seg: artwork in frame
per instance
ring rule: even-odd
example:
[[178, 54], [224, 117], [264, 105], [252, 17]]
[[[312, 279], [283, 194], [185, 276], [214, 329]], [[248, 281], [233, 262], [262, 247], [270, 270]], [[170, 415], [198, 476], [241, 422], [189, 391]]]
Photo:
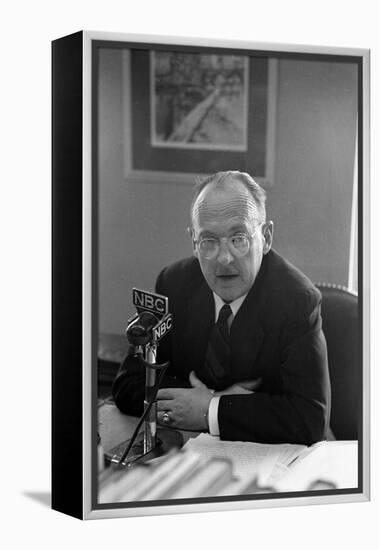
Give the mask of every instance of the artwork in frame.
[[152, 51], [150, 60], [151, 70], [150, 82], [151, 114], [151, 144], [155, 147], [163, 147], [247, 151], [247, 128], [249, 119], [247, 111], [248, 103], [248, 57], [242, 56]]
[[[53, 42], [53, 377], [52, 508], [85, 519], [322, 503], [358, 502], [369, 498], [369, 380], [368, 158], [368, 52], [364, 50], [276, 45], [236, 42], [142, 37], [96, 32], [81, 32]], [[268, 213], [276, 224], [275, 249], [303, 271], [322, 295], [322, 323], [328, 349], [332, 401], [328, 437], [313, 441], [268, 437], [215, 437], [204, 431], [167, 425], [157, 403], [161, 374], [169, 365], [157, 361], [172, 332], [186, 329], [182, 354], [183, 363], [202, 347], [200, 335], [186, 343], [185, 338], [204, 323], [203, 307], [207, 299], [194, 301], [183, 312], [155, 287], [159, 272], [180, 258], [193, 256], [193, 243], [186, 232], [193, 185], [201, 175], [226, 170], [248, 171], [266, 189]], [[271, 334], [280, 312], [255, 326], [261, 354], [275, 358], [276, 345], [289, 334]], [[127, 407], [121, 407], [114, 384], [121, 364], [137, 371], [143, 386], [129, 394]], [[264, 385], [243, 399], [272, 400], [272, 410], [283, 396], [297, 405], [304, 406], [288, 388], [267, 392], [273, 365], [267, 362], [262, 373]], [[282, 279], [263, 303], [270, 304], [277, 293], [288, 290]], [[282, 371], [289, 385], [298, 373]], [[235, 430], [250, 416], [246, 413], [239, 418]], [[235, 252], [236, 242], [228, 237], [227, 246]], [[138, 404], [132, 412], [127, 408], [134, 399]], [[341, 354], [343, 371], [335, 367]], [[277, 418], [278, 431], [285, 417]], [[198, 316], [190, 319], [191, 306]], [[305, 387], [309, 376], [300, 377]], [[259, 352], [250, 362], [259, 361]]]
[[274, 178], [277, 60], [258, 56], [204, 53], [168, 48], [161, 50], [132, 50], [124, 52], [124, 94], [125, 130], [128, 137], [125, 143], [125, 176], [128, 181], [160, 181], [163, 177], [168, 181], [191, 183], [195, 175], [204, 175], [233, 166], [246, 170], [266, 185], [272, 185]]

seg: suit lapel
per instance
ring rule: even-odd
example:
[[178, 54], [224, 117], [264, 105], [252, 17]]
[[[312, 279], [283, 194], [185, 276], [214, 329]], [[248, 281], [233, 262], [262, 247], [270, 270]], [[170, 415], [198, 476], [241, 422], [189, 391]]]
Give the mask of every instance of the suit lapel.
[[[258, 310], [252, 310], [245, 306], [246, 299], [234, 319], [231, 329], [232, 372], [233, 380], [244, 380], [254, 378], [254, 364], [263, 342], [264, 334], [261, 323], [259, 319]], [[256, 372], [257, 376], [261, 373]]]
[[251, 379], [262, 374], [254, 368], [257, 367], [256, 360], [264, 340], [264, 332], [261, 317], [265, 300], [265, 287], [264, 283], [266, 267], [266, 262], [264, 257], [261, 268], [254, 284], [243, 303], [234, 320], [231, 329], [232, 367], [233, 379], [238, 380]]

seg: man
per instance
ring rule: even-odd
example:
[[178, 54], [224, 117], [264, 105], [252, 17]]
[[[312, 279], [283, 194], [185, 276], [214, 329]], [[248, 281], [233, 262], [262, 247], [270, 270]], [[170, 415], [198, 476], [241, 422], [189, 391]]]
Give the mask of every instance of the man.
[[[248, 174], [230, 171], [216, 173], [208, 178], [197, 188], [191, 208], [191, 234], [194, 257], [180, 261], [164, 269], [158, 277], [155, 291], [168, 297], [170, 311], [173, 315], [174, 328], [159, 346], [160, 360], [170, 359], [170, 368], [157, 397], [158, 421], [182, 429], [207, 430], [225, 440], [245, 440], [274, 443], [281, 442], [311, 444], [326, 437], [330, 411], [330, 390], [325, 339], [321, 329], [320, 293], [302, 273], [272, 250], [273, 222], [266, 221], [265, 192]], [[142, 412], [144, 374], [136, 368], [122, 366], [115, 381], [113, 391], [116, 403], [122, 411], [134, 414]]]

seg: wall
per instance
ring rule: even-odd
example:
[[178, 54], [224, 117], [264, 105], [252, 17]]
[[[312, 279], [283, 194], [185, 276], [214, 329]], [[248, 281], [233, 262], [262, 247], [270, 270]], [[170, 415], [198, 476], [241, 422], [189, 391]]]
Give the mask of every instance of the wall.
[[127, 320], [135, 311], [131, 303], [131, 288], [135, 286], [153, 291], [156, 276], [161, 268], [175, 260], [191, 254], [191, 244], [186, 229], [189, 224], [189, 206], [192, 195], [191, 186], [170, 184], [163, 182], [159, 184], [133, 184], [124, 180], [123, 156], [125, 149], [123, 130], [122, 73], [122, 56], [120, 51], [103, 50], [100, 57], [99, 106], [99, 284], [99, 322], [101, 331], [122, 333]]
[[275, 247], [306, 273], [313, 281], [325, 281], [347, 285], [348, 278], [349, 249], [354, 160], [356, 113], [356, 93], [357, 83], [355, 69], [349, 64], [286, 60], [280, 63], [278, 99], [277, 143], [275, 174], [275, 184], [269, 191], [270, 215], [276, 223]]
[[[294, 263], [315, 281], [325, 281], [347, 284], [355, 133], [356, 75], [351, 65], [314, 61], [280, 60], [279, 65], [277, 119], [277, 138], [274, 183], [268, 190], [268, 215], [275, 223], [274, 247]], [[103, 50], [100, 55], [99, 78], [99, 326], [101, 332], [123, 333], [128, 317], [135, 313], [131, 302], [131, 290], [133, 286], [153, 290], [156, 276], [163, 266], [191, 253], [190, 241], [186, 231], [189, 222], [188, 209], [192, 195], [191, 185], [166, 183], [135, 183], [125, 182], [123, 162], [125, 148], [123, 128], [122, 52], [114, 50]]]

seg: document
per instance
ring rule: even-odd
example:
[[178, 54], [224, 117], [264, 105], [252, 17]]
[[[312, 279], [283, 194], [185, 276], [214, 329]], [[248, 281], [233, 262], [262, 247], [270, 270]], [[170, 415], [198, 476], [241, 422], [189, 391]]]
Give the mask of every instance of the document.
[[270, 482], [274, 470], [281, 471], [307, 447], [303, 445], [280, 444], [274, 445], [248, 442], [228, 441], [221, 441], [218, 437], [203, 433], [195, 438], [188, 440], [184, 447], [184, 450], [191, 450], [206, 458], [226, 458], [231, 460], [233, 464], [233, 474], [240, 479], [251, 479], [255, 476], [260, 485], [265, 485]]
[[358, 486], [358, 446], [357, 441], [324, 441], [318, 442], [311, 446], [288, 444], [263, 444], [248, 442], [222, 441], [217, 437], [206, 434], [202, 434], [187, 442], [183, 449], [190, 449], [207, 458], [221, 457], [230, 459], [233, 464], [233, 474], [242, 484], [250, 480], [255, 476], [259, 486], [265, 486], [273, 491], [285, 492], [309, 490], [313, 488], [353, 488]]
[[358, 487], [358, 446], [357, 441], [323, 441], [317, 443], [303, 451], [295, 461], [288, 467], [286, 472], [276, 480], [275, 485], [276, 490], [282, 492], [301, 491], [315, 489], [333, 489], [354, 488]]

